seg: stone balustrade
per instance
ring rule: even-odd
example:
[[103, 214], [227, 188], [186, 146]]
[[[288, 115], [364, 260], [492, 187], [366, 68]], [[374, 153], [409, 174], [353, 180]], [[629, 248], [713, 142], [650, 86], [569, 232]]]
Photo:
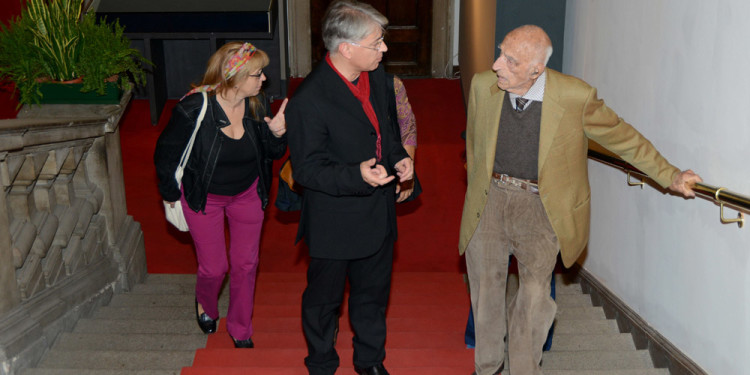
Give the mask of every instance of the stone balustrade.
[[118, 105], [48, 105], [24, 107], [16, 119], [0, 120], [0, 375], [13, 375], [35, 364], [52, 344], [59, 333], [72, 329], [79, 318], [89, 313], [97, 306], [107, 304], [113, 294], [129, 289], [146, 276], [145, 252], [140, 224], [127, 215], [118, 123], [132, 95], [128, 91]]

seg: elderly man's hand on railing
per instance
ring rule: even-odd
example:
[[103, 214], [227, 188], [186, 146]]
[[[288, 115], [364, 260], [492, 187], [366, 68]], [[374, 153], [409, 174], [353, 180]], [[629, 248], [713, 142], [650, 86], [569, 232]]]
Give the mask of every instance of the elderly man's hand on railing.
[[675, 177], [672, 183], [668, 188], [673, 191], [681, 194], [686, 197], [691, 198], [695, 197], [695, 193], [692, 188], [696, 185], [694, 184], [703, 181], [701, 177], [693, 172], [693, 171], [689, 169], [684, 171], [683, 171], [676, 176]]

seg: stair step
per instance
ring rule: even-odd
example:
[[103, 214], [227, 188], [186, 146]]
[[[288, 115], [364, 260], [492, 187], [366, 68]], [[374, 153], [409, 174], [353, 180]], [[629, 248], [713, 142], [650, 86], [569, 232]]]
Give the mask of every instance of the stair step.
[[555, 286], [555, 291], [556, 295], [571, 294], [582, 294], [582, 290], [580, 284], [563, 284], [558, 282]]
[[44, 358], [39, 368], [60, 369], [107, 369], [130, 370], [172, 370], [192, 365], [195, 352], [191, 350], [181, 351], [132, 351], [128, 352], [118, 351], [59, 351], [51, 350]]
[[[307, 355], [307, 350], [303, 348], [281, 349], [268, 349], [256, 348], [252, 350], [230, 349], [199, 349], [195, 354], [194, 366], [200, 367], [204, 364], [214, 367], [220, 366], [233, 367], [277, 367], [303, 365], [304, 359]], [[470, 367], [474, 356], [473, 350], [435, 349], [387, 349], [387, 355], [384, 363], [386, 368], [405, 367], [452, 367], [463, 368]], [[350, 365], [353, 351], [350, 347], [337, 350], [343, 365]]]
[[602, 307], [588, 305], [590, 306], [558, 306], [556, 316], [556, 320], [607, 320], [606, 316]]
[[[419, 348], [424, 349], [441, 349], [464, 350], [465, 348], [463, 332], [449, 332], [442, 331], [438, 332], [388, 332], [386, 350]], [[270, 349], [275, 348], [285, 349], [292, 348], [306, 348], [305, 339], [301, 332], [257, 332], [252, 336], [256, 348]], [[205, 347], [209, 349], [233, 349], [233, 343], [229, 335], [224, 331], [220, 331], [216, 334], [209, 335]], [[343, 347], [351, 346], [353, 335], [350, 331], [340, 331], [337, 337], [339, 344]]]
[[[94, 319], [127, 319], [136, 321], [143, 320], [188, 320], [195, 319], [195, 311], [193, 306], [167, 306], [159, 307], [123, 306], [117, 307], [105, 306], [96, 310], [91, 317]], [[255, 321], [269, 317], [300, 317], [300, 313], [299, 309], [293, 309], [288, 306], [270, 305], [255, 305], [253, 317]], [[226, 316], [227, 306], [219, 305], [219, 311], [222, 316]]]
[[589, 295], [583, 294], [562, 294], [556, 296], [556, 303], [558, 308], [565, 307], [591, 307], [592, 303]]
[[143, 284], [156, 284], [154, 285], [179, 283], [195, 285], [196, 279], [196, 274], [159, 274], [149, 273], [145, 279]]
[[[249, 369], [244, 367], [229, 367], [207, 366], [202, 366], [200, 367], [186, 367], [181, 370], [180, 375], [212, 375], [216, 374], [227, 375], [247, 375], [251, 373]], [[304, 366], [296, 367], [261, 367], [257, 366], [252, 369], [252, 374], [273, 375], [308, 375], [308, 372]], [[338, 372], [343, 373], [343, 371]]]
[[172, 369], [168, 370], [124, 370], [102, 369], [91, 369], [69, 368], [31, 368], [23, 371], [20, 375], [179, 375], [181, 371]]
[[138, 321], [143, 320], [188, 320], [196, 318], [194, 309], [183, 307], [143, 307], [137, 306], [117, 307], [105, 306], [95, 310], [91, 317], [93, 319], [130, 320], [134, 324], [139, 324]]
[[[194, 294], [122, 294], [114, 296], [108, 306], [115, 307], [131, 306], [156, 307], [183, 306], [193, 308], [195, 301]], [[440, 292], [436, 291], [428, 293], [404, 292], [392, 292], [390, 298], [390, 305], [426, 305], [441, 306], [444, 299], [448, 298], [452, 301], [465, 301], [464, 306], [469, 306], [469, 296], [465, 291], [451, 292]], [[301, 303], [302, 292], [285, 292], [257, 291], [255, 298], [256, 304], [271, 305], [284, 305], [298, 310]], [[223, 293], [219, 299], [219, 306], [228, 306], [229, 297], [227, 293]]]
[[[667, 369], [605, 370], [577, 370], [573, 371], [569, 370], [544, 370], [545, 375], [670, 375]], [[407, 373], [411, 375], [447, 375], [466, 374], [471, 371], [471, 366], [465, 366], [448, 368], [426, 367], [413, 368], [389, 366], [387, 368], [390, 373], [397, 374]], [[248, 375], [248, 368], [238, 367], [191, 367], [182, 369], [181, 375], [211, 375], [215, 374], [230, 375]], [[254, 373], [266, 375], [307, 375], [308, 373], [304, 367], [296, 368], [286, 367], [282, 368], [276, 367], [253, 367]], [[340, 366], [338, 373], [344, 374], [353, 373], [352, 367]], [[503, 370], [500, 375], [510, 375], [508, 370]]]
[[573, 334], [560, 334], [556, 332], [553, 336], [551, 351], [596, 351], [605, 348], [608, 350], [634, 351], [636, 348], [631, 335], [626, 333], [610, 334], [595, 334], [591, 335]]
[[170, 295], [178, 295], [195, 296], [195, 282], [191, 283], [173, 283], [151, 284], [137, 284], [134, 286], [129, 294], [145, 294], [149, 295], [153, 294]]
[[[169, 320], [173, 319], [186, 320], [194, 319], [195, 315], [194, 306], [189, 306], [120, 306], [116, 307], [105, 306], [98, 309], [92, 314], [92, 319], [113, 319], [146, 320]], [[388, 318], [404, 318], [424, 316], [440, 311], [439, 315], [447, 320], [459, 320], [464, 321], [468, 318], [469, 306], [457, 305], [444, 306], [428, 305], [412, 305], [405, 309], [389, 309]], [[258, 321], [268, 318], [300, 318], [301, 314], [300, 309], [284, 305], [255, 305], [253, 317], [254, 321]], [[227, 305], [219, 305], [220, 316], [226, 316]], [[348, 319], [347, 305], [345, 304], [342, 310], [343, 314], [342, 319]]]
[[559, 320], [555, 322], [555, 335], [560, 334], [616, 334], [620, 332], [616, 322], [613, 320], [599, 320], [595, 321], [581, 320]]
[[[544, 370], [544, 375], [670, 375], [669, 369], [648, 369], [644, 368], [642, 369], [623, 369], [601, 370]], [[509, 373], [503, 372], [502, 375], [509, 375]]]
[[193, 319], [153, 321], [145, 320], [135, 323], [131, 321], [115, 319], [80, 319], [73, 331], [77, 333], [85, 333], [104, 334], [109, 333], [117, 335], [124, 334], [194, 334], [200, 331], [194, 317]]
[[[105, 306], [98, 309], [93, 313], [92, 318], [97, 319], [115, 319], [146, 320], [195, 319], [195, 314], [194, 305], [186, 306], [126, 306]], [[253, 316], [254, 320], [258, 320], [270, 317], [300, 317], [301, 313], [299, 308], [295, 308], [287, 305], [255, 305]], [[468, 307], [462, 307], [455, 306], [446, 309], [446, 314], [450, 316], [468, 316]], [[219, 304], [219, 312], [221, 317], [226, 316], [228, 305], [224, 304]], [[423, 309], [434, 308], [434, 306], [430, 306]], [[419, 306], [414, 308], [419, 311]]]
[[[556, 295], [582, 294], [582, 290], [579, 283], [570, 282], [568, 275], [559, 274], [555, 274], [555, 291]], [[508, 291], [509, 294], [515, 294], [518, 288], [518, 274], [510, 274], [507, 281]]]
[[[116, 319], [81, 319], [75, 327], [75, 333], [111, 333], [120, 334], [135, 333], [146, 334], [150, 333], [159, 334], [192, 334], [197, 332], [198, 328], [195, 318], [189, 319], [155, 320], [138, 320], [136, 324], [132, 321]], [[449, 330], [451, 325], [446, 325], [446, 319], [411, 317], [407, 318], [387, 317], [386, 321], [389, 332], [403, 331], [408, 332], [429, 332]], [[253, 319], [253, 327], [256, 332], [297, 332], [301, 334], [301, 319], [297, 317], [281, 317], [277, 318]], [[459, 321], [451, 322], [457, 332], [463, 333], [466, 324], [464, 318]], [[342, 320], [340, 328], [342, 332], [351, 331], [347, 320]], [[225, 319], [219, 319], [219, 330], [225, 330]]]
[[[125, 319], [137, 321], [142, 320], [190, 320], [195, 318], [194, 305], [189, 306], [105, 306], [98, 309], [92, 315], [91, 319]], [[448, 306], [424, 305], [411, 305], [407, 308], [389, 309], [387, 316], [391, 318], [409, 318], [426, 316], [440, 310], [440, 316], [447, 320], [467, 321], [469, 312], [469, 306], [453, 304]], [[256, 304], [253, 315], [253, 321], [258, 322], [268, 318], [296, 318], [301, 319], [301, 309], [286, 305], [274, 305]], [[342, 321], [349, 321], [346, 302], [342, 308]], [[227, 305], [219, 304], [220, 317], [226, 317]]]
[[[189, 283], [174, 283], [152, 284], [137, 284], [133, 289], [131, 294], [152, 294], [175, 295], [188, 295], [193, 296], [195, 293], [195, 282]], [[271, 281], [269, 282], [263, 282], [263, 288], [257, 288], [257, 292], [274, 294], [280, 290], [287, 292], [299, 293], [300, 297], [305, 287], [305, 282], [292, 281], [288, 282], [280, 281]], [[228, 283], [225, 283], [222, 290], [222, 294], [228, 293]]]
[[[547, 369], [543, 369], [545, 375], [670, 375], [669, 369], [621, 369], [599, 370], [561, 370]], [[507, 368], [501, 372], [501, 375], [511, 375]]]
[[638, 350], [636, 351], [573, 351], [561, 352], [553, 351], [545, 352], [542, 357], [543, 368], [547, 369], [564, 370], [600, 370], [623, 369], [646, 369], [653, 368], [653, 363], [647, 350]]
[[177, 351], [194, 350], [205, 347], [207, 339], [206, 335], [202, 333], [186, 334], [169, 334], [165, 333], [155, 334], [121, 334], [113, 335], [109, 333], [98, 334], [88, 333], [63, 333], [58, 338], [52, 350], [73, 351], [89, 350], [94, 351], [165, 351]]
[[[394, 272], [392, 277], [393, 283], [418, 284], [433, 284], [437, 282], [443, 283], [447, 280], [455, 280], [456, 284], [464, 285], [463, 275], [452, 272], [427, 272]], [[258, 272], [258, 283], [267, 282], [293, 282], [306, 283], [306, 274], [303, 272]], [[195, 285], [196, 278], [196, 274], [149, 274], [145, 281], [145, 284], [157, 284], [178, 283]], [[562, 280], [559, 284], [565, 284]]]
[[[240, 367], [207, 367], [191, 367], [182, 369], [181, 375], [213, 375], [217, 374], [226, 375], [244, 375], [251, 374], [274, 375], [307, 375], [308, 373], [304, 366], [294, 367], [276, 367], [256, 366], [251, 369]], [[468, 374], [471, 370], [471, 364], [458, 367], [418, 367], [396, 366], [387, 366], [387, 370], [392, 374], [427, 375], [445, 375]], [[354, 370], [352, 366], [340, 366], [336, 374], [354, 374]]]

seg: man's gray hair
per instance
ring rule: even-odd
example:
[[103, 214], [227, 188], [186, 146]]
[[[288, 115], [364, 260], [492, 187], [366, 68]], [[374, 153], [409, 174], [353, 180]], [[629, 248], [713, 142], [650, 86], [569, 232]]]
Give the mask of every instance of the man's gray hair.
[[322, 37], [327, 50], [335, 54], [340, 43], [357, 42], [363, 39], [373, 32], [373, 27], [378, 26], [384, 30], [388, 23], [388, 19], [370, 5], [356, 1], [350, 0], [340, 0], [333, 3], [328, 9], [324, 17], [322, 31]]
[[553, 47], [550, 45], [548, 45], [545, 49], [545, 56], [543, 61], [543, 65], [546, 66], [553, 52]]

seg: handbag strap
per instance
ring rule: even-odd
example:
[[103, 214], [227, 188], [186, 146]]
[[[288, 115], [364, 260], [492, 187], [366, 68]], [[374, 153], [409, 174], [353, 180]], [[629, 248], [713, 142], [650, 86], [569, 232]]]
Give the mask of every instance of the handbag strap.
[[202, 92], [203, 98], [204, 99], [201, 111], [196, 121], [195, 127], [191, 137], [188, 144], [183, 152], [178, 168], [184, 168], [192, 150], [195, 138], [203, 120], [207, 109], [208, 100], [206, 92]]

